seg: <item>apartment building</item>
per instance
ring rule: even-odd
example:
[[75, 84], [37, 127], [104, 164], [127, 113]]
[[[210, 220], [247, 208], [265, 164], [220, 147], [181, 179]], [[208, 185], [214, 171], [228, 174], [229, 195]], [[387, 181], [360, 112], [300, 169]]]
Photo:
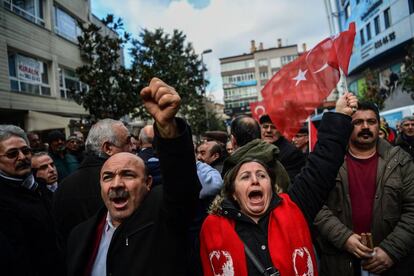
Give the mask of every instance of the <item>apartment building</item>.
[[297, 45], [292, 45], [282, 46], [282, 40], [278, 39], [276, 47], [264, 49], [262, 42], [256, 48], [256, 42], [252, 39], [249, 53], [228, 57], [220, 58], [221, 72], [224, 94], [224, 113], [231, 117], [243, 114], [251, 114], [249, 103], [262, 100], [260, 92], [268, 80], [284, 65], [296, 59], [299, 55]]
[[[87, 85], [79, 81], [74, 69], [83, 64], [77, 42], [77, 36], [81, 34], [77, 22], [91, 22], [102, 25], [98, 19], [92, 15], [90, 0], [0, 0], [0, 123], [16, 124], [28, 131], [40, 131], [52, 129], [64, 129], [67, 135], [87, 117], [88, 113], [84, 108], [73, 101], [68, 94], [69, 89], [82, 90], [88, 89]], [[112, 32], [107, 28], [105, 32]]]
[[348, 82], [350, 90], [360, 94], [363, 93], [366, 87], [366, 76], [364, 72], [368, 69], [375, 73], [375, 77], [378, 81], [380, 88], [380, 93], [392, 94], [385, 102], [385, 106], [384, 110], [386, 110], [414, 103], [414, 99], [410, 98], [409, 94], [402, 92], [399, 83], [399, 74], [404, 70], [403, 61], [407, 52], [406, 48], [412, 43], [414, 36], [414, 0], [334, 0], [336, 9], [337, 10], [331, 13], [337, 17], [337, 22], [340, 31], [346, 30], [350, 22], [355, 22], [357, 30], [354, 47], [349, 66], [349, 78]]

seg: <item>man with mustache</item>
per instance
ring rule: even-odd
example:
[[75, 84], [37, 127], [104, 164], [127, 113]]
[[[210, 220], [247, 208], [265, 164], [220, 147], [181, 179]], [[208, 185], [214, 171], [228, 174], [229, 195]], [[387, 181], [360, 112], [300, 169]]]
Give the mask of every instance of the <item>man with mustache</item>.
[[50, 202], [43, 196], [46, 188], [35, 181], [31, 169], [32, 152], [25, 132], [19, 127], [12, 125], [0, 125], [0, 237], [0, 256], [6, 256], [7, 260], [2, 259], [6, 266], [1, 265], [1, 275], [62, 275], [62, 266], [61, 253], [57, 244], [57, 237], [50, 209]]
[[163, 185], [158, 185], [152, 188], [152, 178], [148, 173], [141, 158], [131, 153], [116, 153], [103, 164], [100, 175], [101, 195], [105, 205], [95, 216], [74, 228], [69, 238], [67, 254], [67, 275], [155, 275], [185, 275], [187, 230], [196, 204], [200, 189], [196, 168], [191, 132], [187, 124], [175, 116], [179, 109], [181, 99], [175, 90], [157, 78], [153, 78], [148, 86], [142, 89], [141, 94], [145, 107], [154, 119], [154, 145], [159, 155]]
[[100, 173], [103, 163], [111, 156], [120, 152], [131, 152], [131, 139], [130, 132], [121, 121], [106, 118], [98, 121], [91, 128], [88, 134], [85, 144], [86, 149], [84, 159], [77, 170], [59, 183], [59, 187], [54, 194], [53, 209], [58, 230], [65, 244], [72, 229], [77, 225], [93, 216], [103, 205], [101, 195], [101, 190], [99, 182], [100, 178]]
[[[384, 140], [379, 138], [379, 111], [375, 104], [367, 102], [360, 102], [357, 110], [352, 117], [354, 127], [345, 161], [338, 174], [336, 181], [336, 188], [332, 190], [326, 204], [314, 221], [319, 233], [318, 241], [321, 251], [320, 258], [320, 275], [365, 275], [369, 273], [377, 275], [395, 275], [404, 276], [412, 275], [412, 265], [414, 261], [414, 204], [414, 164], [411, 156], [399, 147], [394, 147]], [[369, 243], [364, 243], [363, 236], [367, 233], [371, 233], [373, 246], [369, 248]]]

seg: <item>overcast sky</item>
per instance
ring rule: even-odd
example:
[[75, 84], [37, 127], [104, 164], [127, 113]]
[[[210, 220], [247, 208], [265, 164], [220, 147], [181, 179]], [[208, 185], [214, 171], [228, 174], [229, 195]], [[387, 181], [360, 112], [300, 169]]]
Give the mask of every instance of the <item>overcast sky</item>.
[[92, 12], [100, 18], [111, 12], [125, 21], [127, 31], [138, 37], [138, 33], [144, 28], [152, 30], [162, 28], [168, 33], [172, 33], [173, 28], [181, 30], [187, 35], [187, 42], [192, 42], [196, 51], [199, 55], [204, 49], [213, 49], [212, 53], [203, 56], [208, 69], [207, 76], [211, 83], [207, 89], [209, 95], [213, 95], [216, 102], [223, 102], [223, 91], [221, 85], [219, 58], [237, 55], [249, 52], [251, 40], [256, 40], [256, 46], [262, 41], [265, 49], [276, 46], [278, 37], [282, 39], [284, 45], [297, 44], [301, 52], [303, 43], [307, 43], [308, 47], [312, 47], [330, 34], [323, 0], [92, 0]]

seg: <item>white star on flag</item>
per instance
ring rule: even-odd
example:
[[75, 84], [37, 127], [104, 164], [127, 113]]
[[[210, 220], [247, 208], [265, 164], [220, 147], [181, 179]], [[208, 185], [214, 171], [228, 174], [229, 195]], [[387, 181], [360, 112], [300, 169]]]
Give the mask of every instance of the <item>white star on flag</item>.
[[307, 80], [305, 76], [308, 70], [302, 71], [300, 68], [297, 76], [292, 79], [297, 81], [296, 82], [295, 86], [296, 86], [302, 81]]

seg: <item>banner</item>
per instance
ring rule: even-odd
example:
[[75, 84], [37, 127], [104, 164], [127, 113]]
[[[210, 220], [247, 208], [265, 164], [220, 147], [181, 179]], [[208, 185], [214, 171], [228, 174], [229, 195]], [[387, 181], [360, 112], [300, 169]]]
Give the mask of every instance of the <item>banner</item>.
[[17, 72], [17, 76], [20, 80], [27, 81], [31, 83], [41, 83], [42, 81], [41, 76], [43, 69], [42, 71], [43, 63], [35, 59], [19, 55], [16, 55]]

